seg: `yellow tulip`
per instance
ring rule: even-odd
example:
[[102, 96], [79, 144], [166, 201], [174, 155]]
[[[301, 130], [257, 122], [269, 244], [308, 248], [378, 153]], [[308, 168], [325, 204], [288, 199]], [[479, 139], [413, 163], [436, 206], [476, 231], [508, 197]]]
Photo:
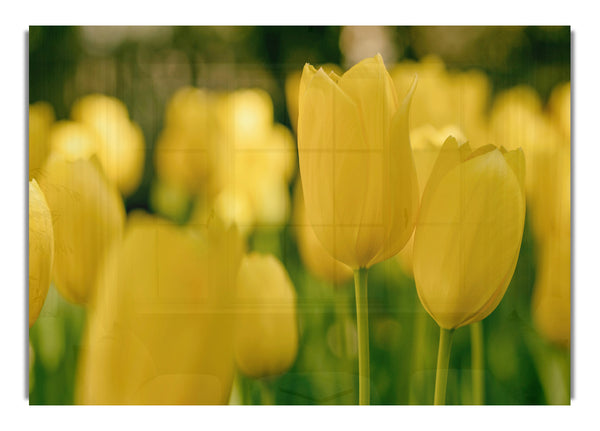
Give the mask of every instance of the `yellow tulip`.
[[[447, 136], [451, 135], [455, 137], [460, 145], [467, 142], [461, 130], [453, 126], [447, 126], [441, 129], [434, 129], [429, 123], [414, 129], [410, 133], [410, 139], [412, 146], [419, 187], [420, 199], [422, 199], [423, 193], [436, 160]], [[414, 231], [406, 245], [398, 254], [397, 257], [404, 272], [410, 275], [413, 275], [413, 259]]]
[[98, 136], [86, 125], [77, 122], [64, 120], [56, 123], [51, 127], [49, 140], [51, 151], [59, 153], [70, 161], [74, 161], [78, 159], [89, 159], [97, 152], [100, 145]]
[[523, 153], [520, 149], [509, 152], [489, 145], [472, 152], [467, 144], [459, 146], [454, 137], [449, 137], [443, 145], [424, 192], [420, 213], [415, 232], [413, 256], [414, 262], [414, 275], [419, 297], [424, 307], [441, 328], [452, 329], [482, 320], [493, 311], [502, 299], [514, 272], [519, 254], [525, 218], [525, 193], [524, 188], [525, 162]]
[[49, 138], [50, 128], [54, 120], [54, 112], [52, 106], [45, 102], [38, 102], [29, 106], [29, 179], [36, 178], [50, 151], [49, 144]]
[[233, 381], [234, 371], [233, 334], [234, 328], [233, 309], [236, 277], [243, 251], [242, 242], [234, 230], [226, 230], [215, 221], [206, 229], [179, 228], [169, 222], [139, 212], [129, 220], [123, 241], [112, 249], [98, 277], [96, 295], [91, 303], [78, 370], [75, 402], [86, 404], [221, 404], [227, 402]]
[[79, 99], [72, 107], [71, 116], [74, 120], [88, 126], [98, 137], [98, 146], [96, 153], [106, 176], [111, 182], [115, 183], [123, 195], [128, 196], [138, 187], [142, 177], [145, 153], [143, 133], [137, 124], [130, 121], [127, 109], [121, 101], [115, 98], [99, 94], [92, 94]]
[[567, 224], [564, 231], [545, 240], [542, 245], [532, 301], [532, 310], [535, 324], [538, 329], [546, 338], [560, 346], [565, 347], [570, 346], [571, 318], [571, 300], [570, 296], [571, 278], [570, 228]]
[[243, 258], [238, 276], [237, 289], [237, 301], [238, 311], [235, 334], [235, 357], [238, 368], [245, 374], [252, 377], [264, 377], [283, 373], [294, 363], [298, 347], [298, 333], [296, 313], [296, 293], [287, 273], [281, 262], [271, 255], [263, 255], [256, 253], [251, 253]]
[[[285, 87], [286, 105], [293, 130], [297, 133], [298, 128], [299, 102], [299, 90], [302, 73], [299, 71], [295, 71], [286, 76]], [[334, 64], [328, 63], [321, 66], [326, 73], [334, 72], [340, 76], [343, 72], [340, 67]]]
[[551, 117], [557, 122], [565, 140], [570, 142], [571, 130], [571, 92], [570, 81], [556, 86], [553, 90], [548, 103], [550, 111]]
[[123, 203], [117, 189], [105, 179], [99, 165], [95, 159], [68, 160], [59, 153], [54, 153], [48, 160], [40, 176], [40, 186], [45, 196], [51, 211], [54, 230], [54, 254], [53, 279], [57, 289], [68, 300], [75, 303], [86, 303], [94, 286], [97, 269], [105, 254], [114, 241], [121, 238], [125, 215]]
[[44, 196], [35, 179], [29, 181], [29, 328], [35, 323], [43, 305], [49, 288], [54, 251], [54, 240], [51, 214]]
[[381, 55], [360, 62], [341, 76], [305, 65], [300, 86], [300, 104], [298, 140], [300, 171], [307, 214], [315, 233], [326, 250], [336, 259], [355, 269], [369, 267], [398, 253], [407, 242], [413, 230], [419, 203], [419, 193], [408, 133], [408, 111], [416, 80], [403, 101], [399, 103], [394, 85], [383, 63]]
[[309, 271], [315, 276], [325, 281], [337, 284], [340, 284], [352, 278], [353, 274], [352, 270], [346, 265], [336, 260], [324, 249], [307, 219], [305, 207], [302, 192], [301, 182], [298, 180], [294, 192], [294, 219], [293, 224], [299, 252], [302, 261]]

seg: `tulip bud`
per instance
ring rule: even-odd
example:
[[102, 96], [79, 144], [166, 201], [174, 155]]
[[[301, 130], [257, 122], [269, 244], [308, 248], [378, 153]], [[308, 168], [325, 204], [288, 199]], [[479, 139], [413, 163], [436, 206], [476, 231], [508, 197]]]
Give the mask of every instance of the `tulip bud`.
[[29, 328], [33, 325], [38, 317], [45, 300], [49, 287], [54, 251], [54, 242], [52, 221], [50, 212], [42, 191], [34, 178], [29, 184]]
[[520, 149], [509, 152], [489, 145], [472, 152], [467, 144], [459, 146], [454, 137], [449, 137], [443, 145], [424, 192], [420, 214], [415, 231], [414, 250], [414, 275], [419, 297], [424, 307], [442, 328], [454, 329], [483, 319], [495, 309], [504, 295], [515, 269], [520, 249], [525, 219], [525, 194], [524, 187], [525, 159]]
[[40, 177], [40, 187], [43, 191], [51, 211], [54, 230], [54, 252], [53, 279], [58, 290], [65, 298], [74, 303], [86, 303], [94, 286], [97, 269], [106, 252], [114, 241], [121, 238], [125, 214], [123, 203], [115, 187], [108, 183], [95, 159], [90, 160], [82, 159], [71, 161], [58, 154], [53, 154], [49, 159]]
[[238, 275], [237, 290], [238, 312], [235, 335], [235, 356], [238, 367], [244, 374], [254, 377], [262, 377], [284, 373], [294, 362], [298, 347], [298, 332], [296, 314], [296, 294], [294, 288], [284, 267], [274, 256], [251, 253], [244, 258]]
[[222, 404], [228, 401], [234, 375], [233, 338], [233, 308], [235, 280], [243, 251], [241, 239], [234, 230], [225, 230], [216, 220], [206, 229], [180, 228], [167, 221], [142, 213], [137, 213], [129, 219], [123, 240], [112, 248], [99, 273], [95, 295], [91, 301], [78, 370], [76, 401], [85, 404]]
[[316, 235], [324, 247], [333, 257], [354, 269], [371, 266], [398, 253], [407, 242], [413, 230], [419, 203], [419, 193], [408, 133], [408, 109], [416, 84], [415, 80], [405, 99], [399, 104], [394, 85], [383, 63], [381, 55], [361, 61], [341, 76], [332, 72], [328, 75], [321, 69], [317, 70], [309, 64], [305, 65], [300, 85], [299, 102], [300, 107], [298, 133], [299, 163], [307, 215]]

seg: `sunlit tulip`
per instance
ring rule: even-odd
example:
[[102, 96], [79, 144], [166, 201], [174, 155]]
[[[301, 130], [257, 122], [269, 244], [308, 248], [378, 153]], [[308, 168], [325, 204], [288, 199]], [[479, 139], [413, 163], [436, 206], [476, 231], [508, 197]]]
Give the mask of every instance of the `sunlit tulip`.
[[352, 279], [353, 273], [351, 269], [346, 265], [334, 259], [324, 248], [315, 234], [312, 227], [307, 219], [301, 184], [298, 180], [294, 193], [294, 211], [293, 222], [295, 234], [298, 246], [298, 250], [303, 263], [313, 275], [327, 282], [338, 284]]
[[414, 261], [414, 275], [419, 297], [424, 307], [441, 328], [452, 329], [482, 320], [494, 310], [501, 300], [510, 282], [517, 263], [522, 238], [525, 215], [525, 193], [524, 188], [525, 162], [522, 150], [507, 151], [489, 145], [472, 152], [467, 144], [459, 145], [453, 137], [449, 137], [442, 148], [425, 189], [415, 235], [413, 255]]
[[43, 305], [49, 288], [54, 251], [54, 240], [51, 214], [43, 194], [39, 187], [38, 183], [34, 179], [29, 182], [29, 232], [28, 236], [29, 242], [29, 328], [35, 323]]
[[38, 102], [29, 106], [29, 180], [37, 176], [50, 151], [49, 144], [49, 138], [50, 128], [54, 120], [54, 111], [51, 105], [45, 102]]
[[571, 128], [571, 90], [570, 81], [556, 86], [553, 90], [548, 103], [551, 117], [556, 120], [565, 139], [570, 142]]
[[243, 258], [238, 276], [237, 289], [237, 314], [235, 334], [235, 357], [238, 368], [246, 375], [254, 377], [262, 377], [280, 374], [286, 371], [294, 362], [298, 347], [298, 331], [296, 313], [296, 294], [291, 281], [283, 265], [274, 256], [251, 253]]
[[407, 96], [399, 103], [394, 85], [383, 63], [381, 55], [361, 61], [340, 77], [333, 73], [328, 75], [321, 69], [317, 70], [309, 64], [305, 65], [300, 86], [300, 104], [298, 140], [300, 169], [307, 214], [315, 233], [327, 251], [338, 260], [355, 269], [370, 266], [397, 254], [407, 242], [413, 230], [419, 203], [417, 178], [408, 136], [408, 109], [416, 83], [411, 87]]
[[123, 195], [128, 196], [138, 187], [143, 173], [145, 152], [143, 134], [138, 125], [130, 121], [127, 109], [121, 101], [115, 98], [99, 94], [92, 94], [79, 99], [72, 107], [71, 116], [74, 120], [86, 125], [97, 134], [99, 143], [96, 154], [108, 179], [116, 184]]
[[116, 187], [106, 180], [99, 165], [95, 159], [80, 159], [72, 161], [57, 153], [50, 156], [40, 176], [40, 186], [45, 196], [52, 215], [52, 221], [54, 229], [54, 251], [53, 278], [56, 287], [63, 296], [71, 302], [86, 303], [94, 286], [97, 269], [107, 251], [114, 241], [120, 239], [122, 235], [125, 213], [123, 203]]
[[76, 402], [86, 404], [222, 404], [228, 401], [234, 374], [234, 354], [233, 347], [235, 282], [243, 250], [241, 241], [234, 230], [226, 230], [216, 221], [206, 229], [179, 228], [168, 222], [139, 212], [129, 220], [124, 238], [118, 247], [113, 248], [98, 277], [96, 295], [91, 304], [78, 370]]

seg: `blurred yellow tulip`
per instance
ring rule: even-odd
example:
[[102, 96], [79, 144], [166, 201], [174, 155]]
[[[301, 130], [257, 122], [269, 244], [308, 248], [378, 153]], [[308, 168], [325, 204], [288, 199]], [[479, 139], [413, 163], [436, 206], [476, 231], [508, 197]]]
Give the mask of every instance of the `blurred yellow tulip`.
[[89, 159], [96, 153], [100, 145], [98, 136], [86, 125], [73, 121], [68, 121], [64, 120], [55, 123], [51, 128], [49, 138], [51, 151], [59, 153], [70, 161], [74, 161], [78, 159]]
[[354, 269], [369, 267], [398, 253], [407, 242], [413, 230], [419, 204], [419, 192], [408, 132], [408, 109], [416, 84], [416, 79], [404, 100], [399, 104], [394, 85], [386, 69], [381, 55], [361, 61], [341, 76], [332, 72], [328, 75], [321, 69], [317, 70], [309, 64], [305, 65], [300, 86], [300, 104], [298, 140], [300, 169], [307, 215], [315, 233], [324, 247], [333, 257]]
[[72, 119], [89, 127], [96, 135], [98, 139], [98, 146], [96, 150], [96, 154], [108, 179], [115, 184], [124, 196], [128, 196], [136, 190], [141, 181], [144, 165], [145, 150], [143, 133], [137, 124], [130, 121], [126, 106], [119, 99], [100, 94], [92, 94], [79, 99], [72, 107], [71, 115]]
[[217, 140], [218, 129], [215, 96], [204, 90], [190, 87], [184, 87], [176, 92], [167, 104], [165, 115], [165, 126], [157, 141], [154, 157], [154, 161], [159, 179], [184, 189], [191, 195], [202, 193], [214, 194], [217, 157]]
[[29, 328], [35, 323], [43, 305], [49, 288], [54, 252], [54, 240], [51, 214], [44, 196], [35, 179], [29, 181], [29, 300]]
[[424, 192], [420, 213], [415, 232], [413, 256], [414, 262], [414, 275], [419, 297], [424, 307], [441, 328], [452, 329], [482, 320], [493, 311], [502, 299], [514, 272], [519, 254], [525, 219], [525, 193], [524, 188], [525, 162], [522, 150], [507, 151], [489, 145], [472, 152], [468, 144], [460, 145], [450, 136], [443, 145]]
[[570, 81], [556, 86], [553, 90], [548, 103], [551, 117], [556, 121], [563, 135], [563, 138], [568, 142], [570, 142], [571, 128], [571, 90]]
[[238, 274], [237, 291], [237, 316], [235, 334], [235, 357], [238, 368], [245, 374], [252, 377], [265, 377], [283, 373], [293, 364], [298, 348], [298, 331], [296, 313], [296, 293], [283, 264], [273, 256], [251, 253], [244, 257]]
[[169, 222], [139, 212], [129, 220], [123, 241], [112, 249], [98, 277], [96, 295], [91, 303], [78, 370], [76, 402], [86, 404], [222, 404], [228, 401], [234, 374], [234, 358], [233, 347], [235, 282], [244, 247], [235, 230], [226, 230], [216, 220], [206, 229], [179, 228]]
[[49, 140], [50, 128], [54, 120], [54, 111], [51, 105], [45, 102], [38, 102], [29, 106], [29, 178], [30, 180], [38, 175], [39, 171], [42, 167], [50, 151]]
[[97, 269], [105, 254], [114, 241], [121, 239], [125, 215], [123, 203], [116, 187], [106, 180], [99, 165], [95, 159], [80, 159], [72, 161], [55, 152], [49, 158], [40, 176], [40, 186], [45, 196], [51, 211], [54, 230], [54, 252], [53, 279], [57, 289], [68, 300], [75, 303], [86, 303], [94, 286]]
[[571, 265], [570, 229], [565, 225], [565, 230], [559, 234], [548, 238], [542, 243], [540, 255], [538, 261], [537, 272], [532, 302], [532, 310], [535, 324], [539, 331], [549, 340], [562, 347], [568, 347], [570, 343], [571, 321], [571, 295], [570, 291], [571, 283]]
[[303, 263], [313, 275], [327, 282], [336, 284], [340, 284], [353, 278], [353, 273], [351, 268], [335, 259], [324, 249], [307, 219], [301, 183], [298, 179], [294, 192], [294, 211], [293, 222], [295, 234], [298, 246], [298, 250]]

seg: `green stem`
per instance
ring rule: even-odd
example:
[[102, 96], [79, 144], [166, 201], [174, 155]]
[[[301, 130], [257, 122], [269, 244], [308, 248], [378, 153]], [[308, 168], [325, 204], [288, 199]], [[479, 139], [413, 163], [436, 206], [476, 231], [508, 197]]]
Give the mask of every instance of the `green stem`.
[[446, 329], [440, 327], [440, 336], [438, 353], [434, 400], [434, 405], [441, 405], [445, 404], [445, 400], [450, 353], [453, 333], [454, 333], [454, 329]]
[[367, 282], [368, 268], [360, 268], [354, 271], [356, 308], [357, 314], [358, 346], [359, 376], [359, 405], [370, 405], [370, 377], [369, 354], [369, 339]]
[[483, 331], [482, 322], [480, 321], [470, 325], [471, 345], [471, 357], [473, 402], [474, 405], [482, 405], [484, 400], [484, 382], [483, 375], [484, 377], [483, 356]]

